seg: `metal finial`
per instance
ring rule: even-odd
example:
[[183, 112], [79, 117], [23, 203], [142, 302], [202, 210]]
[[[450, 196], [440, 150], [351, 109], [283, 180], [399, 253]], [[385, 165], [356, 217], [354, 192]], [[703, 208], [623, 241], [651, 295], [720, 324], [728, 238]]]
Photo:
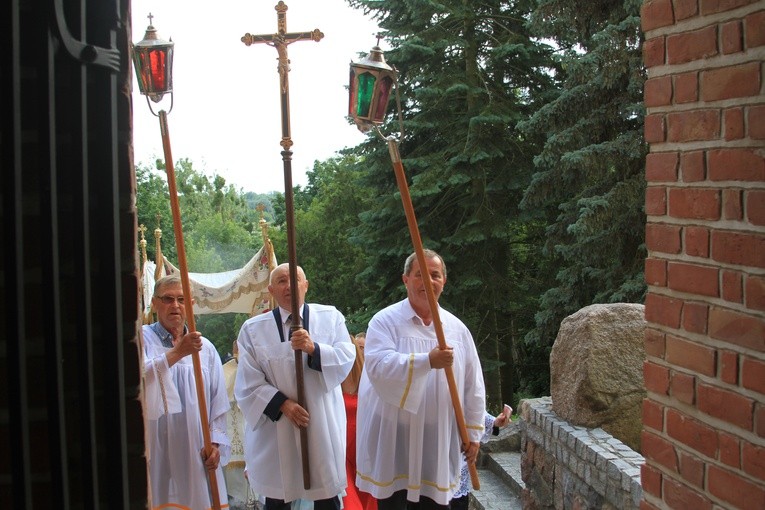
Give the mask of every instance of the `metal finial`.
[[140, 248], [141, 248], [142, 262], [144, 265], [147, 261], [147, 242], [145, 238], [145, 233], [147, 229], [145, 225], [141, 224], [138, 228], [139, 233], [140, 231], [141, 238], [139, 242]]

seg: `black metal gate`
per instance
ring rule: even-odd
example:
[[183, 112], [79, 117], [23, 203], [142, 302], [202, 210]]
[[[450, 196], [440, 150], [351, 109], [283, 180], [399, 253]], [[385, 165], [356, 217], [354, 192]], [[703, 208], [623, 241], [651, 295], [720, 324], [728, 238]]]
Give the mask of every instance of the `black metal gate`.
[[0, 32], [4, 42], [0, 58], [0, 161], [2, 168], [0, 191], [0, 395], [0, 509], [145, 508], [147, 498], [142, 411], [140, 401], [141, 365], [138, 338], [138, 275], [136, 249], [135, 183], [132, 155], [129, 43], [130, 29], [129, 0], [6, 0], [0, 8]]

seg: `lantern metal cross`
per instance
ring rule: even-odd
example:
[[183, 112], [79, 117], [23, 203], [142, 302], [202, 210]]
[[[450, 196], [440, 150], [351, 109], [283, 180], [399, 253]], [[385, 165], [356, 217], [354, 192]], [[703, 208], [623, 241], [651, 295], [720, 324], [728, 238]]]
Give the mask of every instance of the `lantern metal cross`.
[[[384, 136], [379, 127], [384, 121], [389, 98], [392, 87], [396, 88], [397, 109], [401, 138], [404, 133], [396, 70], [385, 62], [384, 56], [380, 48], [378, 43], [362, 61], [350, 64], [349, 103], [349, 114], [359, 129], [365, 133], [373, 129], [387, 142], [413, 245], [420, 269], [428, 267], [420, 234], [398, 146], [398, 140], [393, 136]], [[465, 420], [452, 367], [444, 368], [461, 440], [466, 448], [469, 443]], [[431, 279], [429, 272], [422, 270], [421, 274], [440, 350], [447, 347]], [[473, 488], [477, 490], [481, 487], [475, 463], [468, 463]]]

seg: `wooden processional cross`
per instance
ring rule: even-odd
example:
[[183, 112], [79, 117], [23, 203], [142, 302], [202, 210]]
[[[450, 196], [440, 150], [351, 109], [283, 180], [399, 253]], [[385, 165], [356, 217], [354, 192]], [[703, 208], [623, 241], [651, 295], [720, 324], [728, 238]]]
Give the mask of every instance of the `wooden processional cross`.
[[[305, 40], [320, 41], [325, 35], [318, 29], [308, 32], [287, 33], [286, 16], [287, 6], [282, 0], [274, 7], [277, 12], [277, 33], [260, 35], [245, 34], [240, 40], [247, 46], [257, 43], [264, 43], [275, 48], [278, 54], [278, 71], [280, 79], [281, 117], [282, 136], [281, 141], [285, 188], [285, 200], [291, 300], [291, 309], [293, 317], [291, 329], [301, 328], [301, 320], [298, 312], [297, 263], [295, 241], [294, 211], [291, 161], [292, 161], [289, 100], [289, 82], [288, 77], [290, 61], [288, 57], [287, 46], [294, 42]], [[297, 387], [297, 401], [300, 406], [307, 410], [303, 377], [303, 351], [295, 351], [295, 364]], [[301, 448], [304, 488], [310, 489], [307, 428], [302, 427], [300, 431]]]

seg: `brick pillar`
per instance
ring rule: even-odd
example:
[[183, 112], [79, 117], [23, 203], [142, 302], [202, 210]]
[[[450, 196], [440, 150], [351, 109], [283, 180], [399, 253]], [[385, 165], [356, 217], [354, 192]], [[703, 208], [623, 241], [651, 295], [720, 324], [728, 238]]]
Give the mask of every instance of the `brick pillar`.
[[646, 242], [648, 253], [644, 271], [648, 289], [645, 304], [646, 321], [644, 374], [648, 395], [644, 403], [642, 447], [646, 462], [642, 470], [643, 508], [765, 508], [765, 72], [765, 1], [739, 0], [645, 0], [641, 13], [645, 35], [644, 62], [649, 73], [644, 92], [646, 110], [645, 137], [651, 148], [646, 160]]

